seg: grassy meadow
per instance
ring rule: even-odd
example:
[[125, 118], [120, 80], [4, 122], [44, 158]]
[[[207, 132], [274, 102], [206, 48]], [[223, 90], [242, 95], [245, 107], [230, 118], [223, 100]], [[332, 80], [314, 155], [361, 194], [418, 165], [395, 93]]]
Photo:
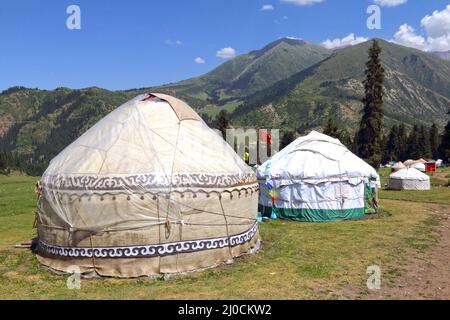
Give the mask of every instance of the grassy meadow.
[[[260, 224], [260, 232], [263, 243], [261, 251], [257, 254], [240, 258], [232, 265], [183, 276], [174, 276], [165, 281], [147, 278], [133, 279], [104, 279], [82, 280], [80, 290], [69, 290], [66, 285], [67, 277], [55, 275], [42, 268], [29, 250], [13, 248], [15, 244], [31, 239], [35, 234], [33, 227], [35, 203], [34, 184], [38, 178], [14, 174], [10, 176], [0, 176], [0, 299], [331, 299], [364, 298], [368, 293], [366, 286], [366, 271], [368, 266], [377, 265], [381, 267], [383, 276], [383, 286], [389, 286], [402, 272], [402, 267], [407, 261], [407, 252], [424, 250], [437, 241], [438, 237], [435, 230], [441, 212], [450, 205], [450, 187], [433, 186], [433, 190], [415, 193], [382, 191], [380, 195], [381, 214], [364, 220], [332, 223], [297, 223], [278, 220]], [[383, 183], [387, 173], [383, 171]]]

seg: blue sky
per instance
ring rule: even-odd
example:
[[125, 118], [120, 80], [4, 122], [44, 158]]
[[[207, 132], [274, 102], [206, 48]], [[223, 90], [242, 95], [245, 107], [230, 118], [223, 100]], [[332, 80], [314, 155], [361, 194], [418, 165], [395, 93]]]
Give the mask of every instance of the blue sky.
[[[429, 33], [440, 39], [450, 39], [450, 31], [439, 29], [435, 24], [448, 18], [443, 12], [450, 0], [409, 0], [405, 3], [392, 7], [382, 6], [382, 30], [368, 30], [366, 8], [375, 2], [402, 2], [406, 0], [326, 0], [310, 5], [301, 5], [305, 0], [138, 0], [117, 1], [95, 0], [27, 0], [2, 0], [0, 6], [0, 90], [17, 85], [50, 89], [61, 86], [76, 88], [95, 86], [111, 89], [124, 89], [156, 85], [176, 81], [203, 74], [225, 61], [216, 55], [220, 49], [230, 47], [239, 55], [262, 47], [268, 43], [284, 36], [296, 37], [320, 44], [329, 39], [343, 38], [352, 33], [357, 37], [392, 39], [402, 25], [407, 24], [398, 38], [406, 44], [436, 48], [437, 39], [429, 37]], [[81, 30], [70, 30], [66, 28], [67, 7], [74, 4], [81, 8]], [[421, 20], [436, 10], [440, 11], [428, 25], [421, 25]], [[447, 42], [440, 41], [440, 48], [446, 49]], [[264, 5], [270, 10], [261, 10]]]

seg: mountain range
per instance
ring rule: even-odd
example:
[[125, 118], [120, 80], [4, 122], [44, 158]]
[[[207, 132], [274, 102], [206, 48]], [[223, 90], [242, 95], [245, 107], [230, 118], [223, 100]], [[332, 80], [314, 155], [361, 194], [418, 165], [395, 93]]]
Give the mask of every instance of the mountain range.
[[443, 59], [450, 60], [450, 49], [449, 51], [437, 52], [433, 52], [434, 54]]
[[[15, 87], [6, 90], [0, 94], [0, 148], [33, 155], [35, 159], [47, 161], [101, 118], [119, 105], [140, 93], [149, 92], [161, 92], [171, 94], [185, 100], [208, 120], [215, 117], [220, 110], [228, 110], [233, 125], [249, 127], [304, 131], [321, 128], [329, 117], [334, 118], [341, 129], [354, 133], [360, 118], [362, 106], [364, 70], [370, 41], [337, 50], [330, 50], [303, 40], [282, 38], [260, 49], [237, 57], [224, 63], [207, 74], [186, 80], [161, 86], [121, 91], [110, 91], [100, 88], [43, 90]], [[382, 50], [382, 62], [385, 69], [385, 127], [404, 122], [409, 127], [415, 124], [431, 125], [434, 121], [442, 128], [447, 121], [446, 114], [450, 107], [450, 61], [433, 53], [428, 53], [379, 39]]]

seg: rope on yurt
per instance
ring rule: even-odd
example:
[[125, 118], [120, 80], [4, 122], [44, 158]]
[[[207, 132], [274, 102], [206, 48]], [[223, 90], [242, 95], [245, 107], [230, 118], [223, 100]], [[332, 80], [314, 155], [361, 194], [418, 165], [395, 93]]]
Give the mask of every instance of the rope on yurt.
[[[167, 199], [168, 200], [167, 204], [166, 217], [166, 238], [167, 240], [169, 236], [170, 238], [171, 227], [169, 217], [169, 212], [172, 195], [173, 180], [175, 163], [178, 149], [179, 138], [181, 125], [181, 121], [179, 121], [177, 131], [176, 142], [175, 144], [173, 158], [171, 168], [171, 173], [170, 171], [171, 177], [169, 187], [169, 191]], [[180, 235], [179, 241], [182, 241], [182, 224], [180, 224], [179, 229], [179, 237]], [[176, 257], [176, 268], [178, 271], [178, 264], [179, 254], [177, 254]], [[181, 222], [183, 218], [181, 215], [181, 210], [180, 210], [179, 214], [180, 216], [179, 218]]]
[[[216, 212], [205, 210], [200, 209], [192, 207], [187, 204], [183, 204], [186, 208], [198, 211], [199, 212], [193, 213], [192, 213], [186, 215], [191, 215], [205, 213], [216, 215], [223, 215], [223, 212]], [[256, 221], [255, 219], [237, 216], [232, 215], [228, 214], [227, 216], [233, 218], [246, 219], [252, 221]], [[172, 201], [177, 204], [181, 204], [181, 203], [175, 200]], [[217, 194], [220, 195], [220, 193]]]
[[220, 194], [218, 195], [221, 208], [225, 222], [227, 235], [228, 241], [228, 246], [230, 258], [231, 259], [233, 258], [231, 246], [230, 239], [230, 234], [229, 230], [228, 221], [223, 207], [222, 198]]
[[[159, 202], [159, 197], [158, 196], [156, 201], [157, 201], [156, 205], [157, 211], [158, 221], [160, 221], [160, 217]], [[161, 224], [159, 224], [158, 227], [158, 243], [162, 244], [161, 243]], [[158, 260], [158, 268], [160, 274], [161, 272], [161, 257], [159, 257]]]
[[173, 184], [173, 175], [176, 158], [176, 156], [178, 149], [179, 136], [180, 132], [181, 123], [179, 121], [177, 131], [176, 142], [174, 147], [174, 151], [172, 163], [171, 168], [171, 173], [170, 171], [171, 176], [167, 198], [167, 202], [166, 219], [166, 233], [165, 235], [167, 240], [170, 236], [170, 227], [169, 212], [171, 200], [171, 196]]
[[95, 259], [94, 248], [92, 236], [92, 232], [89, 236], [90, 237], [90, 241], [92, 253], [92, 265], [94, 269], [95, 273], [97, 273], [97, 268]]
[[[165, 225], [165, 221], [160, 223], [157, 223], [149, 225], [137, 227], [131, 227], [112, 230], [103, 230], [95, 231], [95, 234], [109, 233], [118, 232], [147, 229], [149, 227]], [[197, 226], [224, 226], [227, 224], [223, 224], [217, 223], [218, 224], [193, 223], [177, 221], [172, 221], [171, 224], [179, 224]], [[64, 227], [45, 225], [47, 224], [41, 223], [39, 224], [45, 228], [66, 231], [70, 230]], [[252, 222], [256, 222], [256, 219], [248, 219], [248, 218], [232, 216], [228, 215], [228, 217], [232, 217], [241, 219], [247, 219]], [[236, 225], [236, 226], [241, 225], [249, 225], [249, 223], [227, 223], [231, 226]], [[77, 229], [77, 231], [90, 232], [94, 231], [90, 229]], [[223, 216], [223, 214], [220, 215]]]

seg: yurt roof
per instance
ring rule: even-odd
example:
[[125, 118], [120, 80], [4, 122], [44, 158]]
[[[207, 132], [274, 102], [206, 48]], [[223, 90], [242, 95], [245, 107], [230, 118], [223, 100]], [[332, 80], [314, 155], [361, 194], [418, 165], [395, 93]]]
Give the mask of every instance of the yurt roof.
[[235, 186], [256, 178], [253, 172], [225, 141], [214, 131], [207, 126], [194, 110], [181, 100], [164, 94], [153, 93], [140, 95], [116, 109], [101, 120], [54, 158], [43, 176], [43, 185], [48, 188], [71, 191], [93, 191], [104, 192], [128, 189], [139, 191], [144, 188], [166, 188], [170, 187], [185, 188], [219, 188]]
[[266, 178], [282, 180], [286, 183], [295, 182], [295, 180], [323, 180], [366, 177], [379, 180], [379, 177], [375, 169], [350, 151], [337, 139], [332, 138], [319, 132], [314, 131], [306, 136], [297, 139], [258, 168], [258, 174], [259, 178]]
[[390, 175], [391, 180], [392, 179], [411, 180], [418, 180], [422, 181], [430, 179], [428, 175], [425, 174], [414, 168], [406, 168], [398, 171]]
[[406, 167], [402, 162], [398, 162], [391, 168], [398, 169], [406, 168]]
[[426, 167], [424, 163], [420, 162], [416, 162], [410, 165], [411, 168], [415, 168], [421, 170], [425, 170]]

